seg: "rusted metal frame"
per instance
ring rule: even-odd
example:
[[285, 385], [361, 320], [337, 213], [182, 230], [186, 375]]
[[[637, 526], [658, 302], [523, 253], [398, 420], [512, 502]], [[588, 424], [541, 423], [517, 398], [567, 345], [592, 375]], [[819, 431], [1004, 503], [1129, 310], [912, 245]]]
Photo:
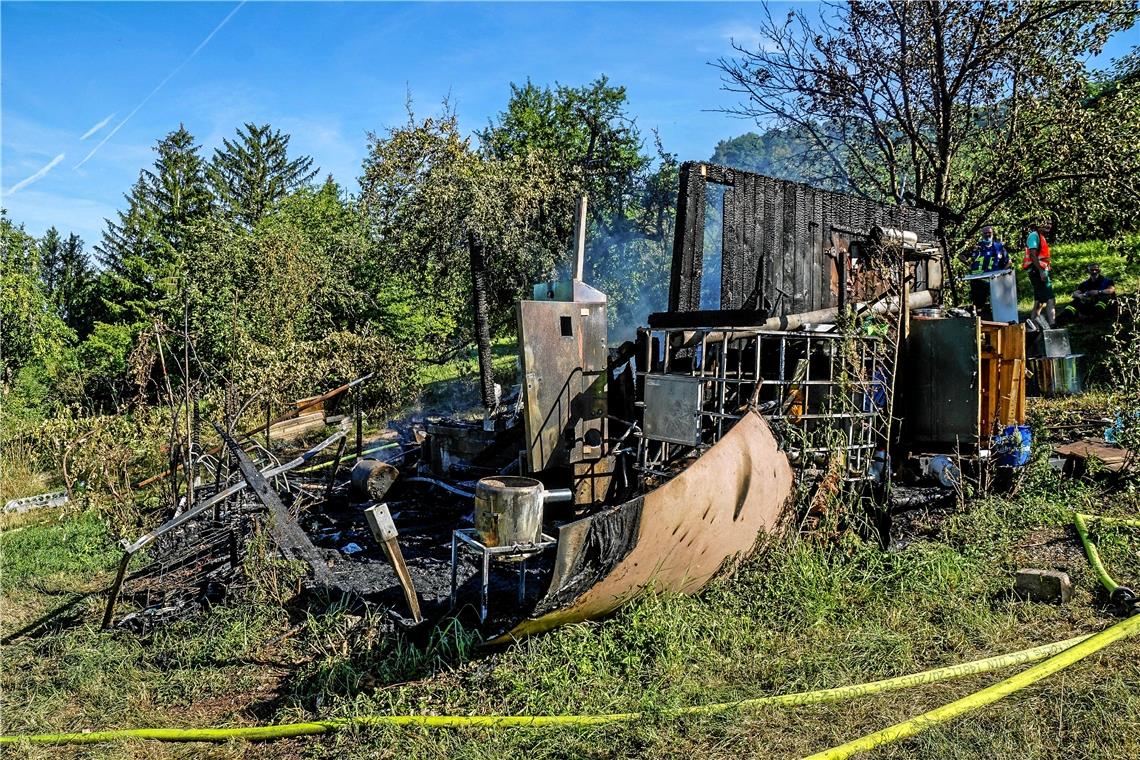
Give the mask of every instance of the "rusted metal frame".
[[[663, 328], [658, 331], [647, 331], [651, 344], [655, 332], [659, 333], [665, 349], [664, 364], [670, 362], [676, 345], [673, 339], [678, 333], [697, 333], [701, 340], [689, 342], [701, 353], [687, 374], [700, 376], [718, 384], [716, 404], [702, 410], [702, 416], [716, 421], [718, 431], [723, 431], [723, 420], [739, 420], [740, 415], [728, 413], [725, 406], [728, 395], [728, 384], [732, 383], [738, 395], [743, 384], [757, 385], [759, 381], [759, 358], [764, 343], [771, 338], [779, 340], [780, 362], [786, 370], [786, 353], [792, 345], [798, 344], [810, 360], [813, 347], [820, 345], [820, 340], [829, 345], [829, 373], [825, 379], [810, 378], [810, 362], [805, 367], [805, 379], [765, 381], [785, 391], [790, 385], [803, 386], [805, 406], [810, 403], [812, 390], [819, 386], [827, 387], [815, 391], [826, 393], [826, 413], [805, 412], [796, 416], [796, 426], [806, 433], [814, 420], [842, 421], [841, 427], [854, 469], [861, 472], [874, 445], [871, 441], [873, 424], [876, 412], [861, 412], [860, 398], [869, 397], [879, 359], [873, 350], [876, 338], [859, 338], [859, 364], [869, 364], [872, 377], [870, 381], [855, 381], [846, 402], [855, 406], [851, 412], [839, 413], [835, 411], [841, 385], [836, 362], [840, 355], [832, 346], [841, 336], [828, 334], [803, 334], [792, 336], [780, 331], [745, 331], [742, 335], [729, 328], [716, 332], [720, 350], [713, 356], [709, 355], [709, 330], [694, 331], [681, 328]], [[727, 377], [727, 365], [721, 366], [729, 353], [727, 346], [734, 342], [739, 343], [738, 356], [743, 356], [748, 344], [754, 346], [757, 353], [755, 377], [746, 378], [742, 364], [736, 370], [737, 377]], [[667, 475], [671, 474], [652, 465], [669, 461], [671, 452], [662, 445], [653, 448], [643, 440], [639, 448], [638, 470], [644, 474]], [[789, 419], [789, 415], [764, 415], [770, 420]], [[677, 447], [688, 451], [703, 450], [706, 445], [691, 447]], [[825, 449], [804, 449], [803, 453], [824, 453]]]
[[[272, 421], [271, 425], [285, 421], [299, 415], [303, 411], [336, 397], [348, 390], [372, 378], [374, 373], [370, 373], [338, 387], [297, 406], [291, 411], [278, 417]], [[140, 489], [148, 486], [171, 475], [175, 470], [168, 470], [138, 483], [133, 488]], [[250, 438], [262, 429], [260, 425], [237, 436], [237, 440], [241, 441]], [[219, 444], [205, 453], [215, 455], [223, 451], [224, 446]]]
[[282, 550], [294, 550], [311, 568], [316, 581], [327, 588], [334, 586], [332, 575], [316, 548], [285, 507], [277, 493], [270, 488], [265, 478], [256, 468], [235, 439], [219, 426], [215, 424], [215, 428], [236, 459], [241, 474], [261, 503], [269, 510], [271, 518], [270, 528]]
[[[131, 544], [125, 547], [124, 555], [117, 569], [116, 576], [111, 586], [102, 624], [104, 628], [109, 627], [130, 561], [136, 553], [155, 540], [200, 515], [208, 508], [222, 502], [246, 488], [248, 483], [243, 481], [229, 487], [144, 535]], [[259, 474], [266, 478], [272, 477], [299, 467], [310, 460], [334, 441], [343, 440], [346, 435], [342, 432], [338, 432], [298, 457], [285, 464], [270, 468]]]

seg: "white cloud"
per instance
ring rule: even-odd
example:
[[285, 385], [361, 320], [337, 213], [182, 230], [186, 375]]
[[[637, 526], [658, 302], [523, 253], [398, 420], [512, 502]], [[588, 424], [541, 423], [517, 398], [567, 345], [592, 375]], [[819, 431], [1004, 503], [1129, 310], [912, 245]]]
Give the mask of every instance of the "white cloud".
[[744, 23], [730, 23], [720, 28], [720, 34], [721, 38], [746, 50], [751, 51], [761, 50], [770, 51], [773, 46], [771, 41], [763, 32], [761, 27]]
[[31, 175], [10, 188], [3, 195], [10, 196], [41, 179], [45, 176], [57, 165], [65, 158], [65, 153], [60, 153], [53, 158], [50, 162]]
[[85, 140], [103, 128], [113, 119], [116, 114], [112, 113], [94, 125], [83, 134], [80, 138], [81, 141]]

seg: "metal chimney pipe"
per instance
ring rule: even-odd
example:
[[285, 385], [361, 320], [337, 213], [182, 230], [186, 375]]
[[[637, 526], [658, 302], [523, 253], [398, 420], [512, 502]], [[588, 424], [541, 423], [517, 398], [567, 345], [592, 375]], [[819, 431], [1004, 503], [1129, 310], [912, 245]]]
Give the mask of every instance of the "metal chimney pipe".
[[575, 256], [572, 274], [572, 280], [579, 281], [583, 280], [587, 219], [588, 194], [584, 193], [579, 198], [576, 220], [575, 241]]

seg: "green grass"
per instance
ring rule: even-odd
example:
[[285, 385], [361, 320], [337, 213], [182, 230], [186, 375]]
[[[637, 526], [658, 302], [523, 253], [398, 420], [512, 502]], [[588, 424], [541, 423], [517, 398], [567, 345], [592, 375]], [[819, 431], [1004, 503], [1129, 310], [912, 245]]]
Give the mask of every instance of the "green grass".
[[[4, 726], [6, 733], [152, 725], [239, 725], [374, 713], [521, 714], [643, 711], [861, 682], [1010, 651], [1101, 629], [1114, 619], [1070, 529], [1071, 509], [1121, 516], [1140, 514], [1137, 486], [1060, 479], [1038, 458], [1024, 477], [1016, 496], [973, 499], [943, 523], [934, 537], [888, 553], [848, 535], [836, 541], [796, 537], [778, 543], [696, 597], [652, 596], [627, 606], [607, 620], [576, 624], [493, 653], [476, 651], [472, 635], [452, 625], [419, 646], [380, 632], [375, 620], [336, 609], [317, 615], [254, 604], [221, 608], [143, 638], [96, 630], [97, 604], [82, 623], [43, 637], [18, 640], [4, 648]], [[652, 718], [630, 725], [577, 729], [432, 731], [388, 728], [358, 729], [333, 736], [260, 745], [190, 746], [130, 744], [66, 751], [63, 756], [132, 757], [679, 757], [802, 756], [888, 725], [995, 682], [999, 673], [837, 704], [674, 719]], [[880, 757], [1135, 757], [1139, 749], [1133, 725], [1140, 719], [1140, 642], [1124, 642], [998, 704], [879, 752]], [[64, 523], [36, 526], [0, 539], [5, 567], [19, 581], [4, 587], [5, 605], [28, 605], [51, 589], [98, 586], [116, 555], [87, 515]], [[1063, 606], [1020, 602], [1009, 597], [1014, 570], [1026, 565], [1064, 569], [1075, 579], [1075, 599]], [[1140, 529], [1096, 526], [1096, 537], [1109, 570], [1120, 583], [1140, 583]], [[32, 757], [59, 757], [58, 750], [27, 748]], [[66, 546], [88, 547], [67, 560]]]
[[[1072, 301], [1071, 295], [1075, 288], [1088, 277], [1087, 264], [1095, 262], [1101, 264], [1103, 273], [1114, 280], [1118, 294], [1135, 293], [1140, 289], [1140, 235], [1130, 235], [1119, 241], [1088, 241], [1077, 243], [1061, 243], [1052, 247], [1051, 266], [1057, 313]], [[1065, 325], [1070, 337], [1070, 345], [1073, 352], [1086, 354], [1085, 365], [1088, 380], [1096, 385], [1108, 382], [1103, 360], [1106, 349], [1105, 336], [1111, 328], [1105, 321], [1084, 322], [1077, 321]], [[1020, 270], [1020, 260], [1015, 260], [1021, 319], [1027, 318], [1033, 306], [1033, 292], [1026, 270]]]
[[[459, 407], [474, 408], [480, 404], [478, 387], [479, 369], [476, 350], [472, 347], [464, 350], [450, 361], [443, 364], [422, 364], [418, 374], [418, 381], [421, 388], [420, 403], [429, 408], [450, 407], [449, 412]], [[511, 336], [494, 339], [492, 346], [492, 365], [495, 381], [502, 386], [504, 395], [518, 382], [517, 359], [517, 340]]]

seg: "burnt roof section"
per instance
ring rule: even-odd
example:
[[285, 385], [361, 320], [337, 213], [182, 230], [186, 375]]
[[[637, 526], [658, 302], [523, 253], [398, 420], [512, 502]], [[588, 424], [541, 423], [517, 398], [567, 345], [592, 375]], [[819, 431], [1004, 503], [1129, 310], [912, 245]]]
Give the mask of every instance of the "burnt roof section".
[[724, 185], [720, 309], [764, 311], [768, 316], [780, 316], [832, 307], [838, 304], [838, 271], [829, 251], [837, 240], [849, 241], [853, 234], [869, 232], [872, 226], [892, 227], [913, 231], [923, 243], [937, 240], [938, 214], [913, 207], [878, 203], [857, 196], [825, 190], [710, 163], [688, 162], [682, 164], [670, 287], [669, 310], [687, 312], [700, 310], [707, 193], [708, 183]]

